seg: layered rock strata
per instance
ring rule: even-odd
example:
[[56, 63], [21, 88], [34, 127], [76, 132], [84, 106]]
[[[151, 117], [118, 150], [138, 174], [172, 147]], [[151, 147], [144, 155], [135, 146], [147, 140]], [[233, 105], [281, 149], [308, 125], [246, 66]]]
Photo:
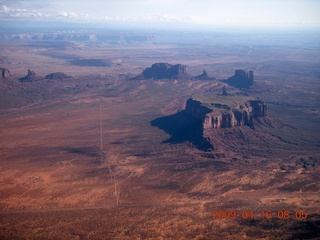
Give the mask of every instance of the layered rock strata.
[[196, 96], [187, 100], [186, 107], [186, 113], [192, 116], [197, 119], [201, 120], [203, 124], [203, 129], [218, 128], [231, 128], [239, 126], [247, 126], [254, 127], [254, 119], [266, 116], [267, 112], [267, 107], [261, 99], [255, 98], [251, 98], [243, 96], [216, 96], [212, 97]]

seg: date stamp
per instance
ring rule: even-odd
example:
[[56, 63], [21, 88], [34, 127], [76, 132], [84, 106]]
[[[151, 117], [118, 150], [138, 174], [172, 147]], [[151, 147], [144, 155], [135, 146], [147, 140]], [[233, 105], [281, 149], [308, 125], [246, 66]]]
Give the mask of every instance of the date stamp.
[[290, 219], [294, 219], [301, 220], [307, 219], [308, 216], [306, 210], [294, 210], [296, 211], [282, 210], [275, 211], [267, 210], [263, 210], [259, 212], [254, 212], [250, 210], [244, 210], [240, 211], [232, 210], [213, 210], [212, 215], [212, 219], [216, 220], [229, 219], [267, 219], [269, 220], [273, 218], [286, 220]]

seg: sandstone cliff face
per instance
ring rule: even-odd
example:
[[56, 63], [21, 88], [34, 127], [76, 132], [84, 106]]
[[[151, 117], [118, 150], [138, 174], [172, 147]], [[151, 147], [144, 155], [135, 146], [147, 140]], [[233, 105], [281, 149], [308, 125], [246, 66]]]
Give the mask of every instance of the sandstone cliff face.
[[166, 78], [168, 69], [172, 66], [171, 65], [166, 63], [154, 63], [150, 68], [146, 68], [143, 72], [142, 74], [144, 78], [148, 79], [150, 78], [154, 78], [159, 79]]
[[179, 64], [176, 64], [169, 68], [167, 72], [167, 78], [176, 79], [186, 78], [190, 78], [189, 74], [187, 72], [187, 66]]
[[193, 116], [193, 117], [202, 121], [204, 129], [217, 128], [232, 128], [238, 126], [247, 126], [254, 127], [254, 119], [266, 116], [267, 112], [267, 108], [265, 104], [260, 99], [245, 101], [247, 102], [237, 104], [234, 106], [230, 106], [226, 104], [215, 103], [211, 103], [209, 107], [197, 100], [191, 98], [187, 100], [185, 112], [188, 114]]
[[2, 80], [13, 80], [12, 76], [11, 75], [9, 70], [5, 68], [0, 67], [1, 79]]
[[235, 75], [226, 80], [227, 83], [235, 87], [242, 88], [248, 88], [252, 85], [253, 85], [254, 76], [253, 75], [253, 71], [251, 71], [251, 70], [247, 72], [241, 69], [237, 69], [239, 70], [235, 70]]
[[253, 100], [249, 101], [249, 102], [252, 108], [252, 115], [255, 117], [253, 118], [263, 117], [267, 115], [267, 106], [260, 100]]
[[207, 114], [212, 112], [212, 110], [204, 106], [201, 105], [203, 104], [199, 101], [195, 100], [191, 98], [189, 98], [186, 103], [186, 107], [185, 110], [187, 114], [191, 115], [195, 118], [199, 120], [204, 120]]

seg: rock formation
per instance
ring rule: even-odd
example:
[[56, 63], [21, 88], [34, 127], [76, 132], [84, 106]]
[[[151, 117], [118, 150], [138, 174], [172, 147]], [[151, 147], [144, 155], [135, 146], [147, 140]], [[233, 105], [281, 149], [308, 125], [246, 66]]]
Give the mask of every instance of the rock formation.
[[164, 78], [171, 79], [183, 79], [190, 78], [190, 77], [187, 72], [187, 67], [184, 65], [179, 64], [173, 65], [166, 63], [154, 63], [150, 68], [146, 68], [141, 74], [134, 78], [135, 79], [152, 79], [150, 78], [157, 79], [166, 79]]
[[186, 113], [192, 116], [197, 119], [201, 120], [203, 124], [203, 129], [218, 128], [233, 128], [233, 127], [246, 125], [247, 126], [254, 127], [254, 119], [266, 116], [267, 108], [263, 101], [257, 98], [251, 98], [243, 96], [212, 96], [208, 97], [202, 96], [195, 96], [187, 100], [186, 107]]
[[227, 96], [228, 94], [226, 88], [226, 86], [223, 86], [222, 93], [223, 96]]
[[13, 79], [11, 75], [9, 70], [5, 68], [0, 67], [1, 77], [0, 75], [2, 81], [3, 80], [8, 80], [12, 81]]
[[179, 64], [177, 64], [170, 67], [167, 72], [167, 78], [174, 79], [187, 79], [191, 77], [187, 72], [187, 66]]
[[26, 76], [20, 79], [18, 79], [22, 82], [31, 82], [36, 81], [42, 78], [38, 76], [37, 76], [35, 72], [29, 69], [28, 68], [28, 72]]
[[131, 78], [132, 80], [151, 79], [188, 79], [209, 80], [213, 80], [214, 78], [208, 76], [207, 72], [203, 69], [203, 73], [195, 77], [188, 74], [187, 70], [187, 66], [180, 64], [173, 65], [166, 63], [154, 63], [150, 68], [146, 68], [141, 74], [133, 78]]
[[168, 73], [168, 69], [173, 65], [171, 65], [167, 63], [154, 63], [150, 68], [146, 68], [143, 72], [142, 74], [144, 78], [148, 79], [149, 78], [153, 78], [158, 79], [167, 78]]
[[250, 70], [247, 72], [241, 69], [237, 69], [239, 70], [235, 70], [235, 75], [227, 79], [226, 81], [228, 84], [238, 88], [249, 88], [253, 83], [254, 76], [253, 75], [253, 71]]
[[72, 78], [73, 77], [69, 76], [62, 72], [55, 72], [57, 73], [52, 73], [45, 76], [45, 79], [55, 80], [57, 79], [61, 80], [62, 79]]
[[201, 80], [213, 80], [214, 78], [209, 77], [209, 76], [206, 71], [207, 70], [203, 70], [203, 73], [195, 77], [196, 79]]

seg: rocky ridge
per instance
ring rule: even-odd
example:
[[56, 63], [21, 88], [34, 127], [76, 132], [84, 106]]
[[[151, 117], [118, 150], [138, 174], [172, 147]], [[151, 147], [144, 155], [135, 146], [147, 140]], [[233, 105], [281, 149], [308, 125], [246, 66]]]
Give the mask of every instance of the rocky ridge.
[[203, 129], [220, 128], [233, 128], [239, 126], [249, 126], [254, 128], [254, 119], [266, 116], [267, 112], [267, 107], [262, 100], [257, 98], [253, 98], [242, 96], [211, 96], [207, 97], [203, 96], [194, 96], [194, 97], [187, 99], [185, 112], [197, 119], [202, 121], [203, 125]]

